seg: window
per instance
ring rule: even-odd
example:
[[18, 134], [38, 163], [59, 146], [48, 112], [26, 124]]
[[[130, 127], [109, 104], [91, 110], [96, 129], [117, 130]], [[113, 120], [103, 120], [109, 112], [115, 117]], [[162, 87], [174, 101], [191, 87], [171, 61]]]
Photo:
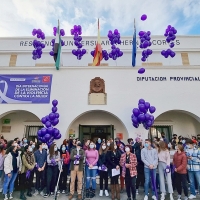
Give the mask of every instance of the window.
[[172, 126], [153, 126], [150, 128], [149, 135], [149, 140], [150, 138], [152, 142], [153, 140], [153, 138], [156, 137], [161, 138], [161, 133], [164, 132], [165, 134], [166, 139], [169, 141], [171, 141], [172, 137]]
[[37, 134], [38, 130], [42, 128], [44, 126], [27, 126], [29, 125], [25, 126], [25, 137], [29, 140], [35, 141], [37, 138]]

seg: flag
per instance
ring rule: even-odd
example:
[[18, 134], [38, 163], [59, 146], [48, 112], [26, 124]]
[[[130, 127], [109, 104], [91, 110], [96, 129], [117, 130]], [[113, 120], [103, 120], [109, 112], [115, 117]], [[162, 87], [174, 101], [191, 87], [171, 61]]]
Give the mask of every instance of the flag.
[[93, 61], [93, 66], [99, 66], [100, 65], [100, 61], [103, 59], [102, 50], [100, 39], [100, 35], [99, 24], [99, 18], [98, 21], [98, 39], [97, 44], [95, 50]]
[[54, 45], [54, 58], [56, 69], [59, 70], [60, 64], [61, 48], [61, 41], [60, 32], [59, 23], [59, 19], [58, 21], [58, 25], [57, 30], [56, 37]]
[[136, 53], [137, 49], [136, 38], [136, 33], [135, 20], [134, 21], [134, 32], [132, 46], [132, 66], [134, 67], [136, 64]]

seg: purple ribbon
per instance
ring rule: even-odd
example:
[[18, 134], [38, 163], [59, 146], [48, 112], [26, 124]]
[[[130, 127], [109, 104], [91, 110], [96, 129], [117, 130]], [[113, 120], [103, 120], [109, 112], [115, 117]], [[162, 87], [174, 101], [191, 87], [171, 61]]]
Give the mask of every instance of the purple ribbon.
[[39, 165], [37, 163], [35, 166], [36, 169], [39, 169]]
[[77, 161], [81, 160], [80, 159], [80, 155], [76, 155], [75, 160], [75, 164], [77, 164]]
[[108, 168], [104, 165], [101, 166], [102, 171], [104, 171]]
[[172, 175], [175, 171], [175, 165], [171, 164], [171, 169]]
[[156, 182], [153, 171], [155, 170], [151, 169], [150, 170], [151, 176], [151, 180], [154, 192], [155, 192], [155, 195], [157, 199], [158, 200], [158, 195], [156, 186]]
[[52, 159], [51, 162], [53, 165], [53, 166], [57, 164], [56, 163], [55, 159]]
[[27, 170], [26, 175], [26, 179], [29, 179], [31, 174], [31, 171], [33, 170]]

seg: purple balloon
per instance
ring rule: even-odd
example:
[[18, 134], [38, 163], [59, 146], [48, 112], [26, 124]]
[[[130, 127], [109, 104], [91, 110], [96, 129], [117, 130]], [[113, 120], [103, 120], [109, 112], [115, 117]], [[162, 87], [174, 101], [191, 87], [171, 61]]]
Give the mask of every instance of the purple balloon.
[[46, 128], [42, 128], [41, 131], [41, 136], [43, 136], [47, 133], [47, 129]]
[[140, 38], [141, 37], [145, 34], [144, 31], [140, 31], [139, 34]]
[[54, 128], [53, 133], [53, 135], [54, 137], [58, 135], [59, 134], [59, 130], [56, 128]]
[[54, 107], [58, 105], [58, 101], [57, 100], [53, 100], [52, 103], [52, 104]]
[[132, 125], [136, 128], [140, 127], [139, 126], [139, 124], [132, 123], [134, 124]]
[[44, 125], [47, 121], [46, 117], [43, 117], [41, 120], [41, 121]]
[[41, 130], [40, 131], [39, 129], [37, 133], [38, 137], [42, 137], [42, 133]]
[[150, 103], [149, 102], [145, 102], [145, 107], [147, 110], [150, 106]]
[[143, 74], [145, 72], [145, 68], [140, 68], [138, 71], [139, 74]]
[[49, 127], [47, 130], [48, 133], [52, 134], [54, 132], [54, 128], [53, 127]]
[[75, 33], [74, 29], [71, 29], [71, 35], [74, 35], [74, 31]]
[[175, 57], [176, 53], [172, 51], [171, 50], [170, 55], [172, 58]]
[[170, 43], [170, 48], [173, 48], [174, 46], [174, 42]]
[[60, 133], [54, 138], [56, 139], [60, 139], [61, 138], [61, 134]]
[[55, 113], [55, 118], [59, 118], [60, 114], [59, 116], [59, 113]]
[[55, 114], [54, 113], [50, 113], [49, 115], [49, 119], [52, 120], [56, 119], [55, 118]]
[[[144, 114], [140, 114], [138, 117], [138, 118], [142, 123], [145, 119], [145, 115]], [[143, 104], [142, 103], [142, 105], [143, 105]]]
[[141, 104], [145, 104], [145, 100], [143, 99], [139, 99], [138, 103]]
[[153, 123], [152, 122], [151, 120], [148, 120], [146, 124], [147, 124], [148, 127], [151, 127]]
[[152, 115], [150, 115], [150, 120], [153, 121], [154, 121], [154, 116]]
[[52, 107], [52, 112], [55, 113], [56, 113], [58, 109], [56, 108], [58, 107]]
[[86, 55], [86, 49], [82, 49], [83, 56], [85, 53]]
[[164, 57], [165, 53], [165, 50], [162, 50], [161, 52], [161, 56], [162, 54]]
[[51, 137], [51, 135], [49, 134], [47, 134], [44, 136], [46, 141], [48, 141]]
[[145, 116], [145, 120], [148, 120], [146, 121], [150, 120], [150, 114], [146, 113]]
[[139, 116], [140, 112], [138, 108], [134, 108], [133, 111], [134, 116], [137, 117]]
[[52, 123], [54, 126], [58, 124], [59, 123], [59, 119], [57, 118], [55, 118]]
[[143, 112], [147, 109], [145, 109], [145, 105], [143, 104], [139, 104], [139, 109], [142, 113]]
[[49, 121], [48, 120], [45, 124], [45, 126], [48, 127], [46, 128], [51, 127], [51, 122]]
[[147, 15], [145, 14], [144, 13], [141, 17], [141, 20], [144, 21], [147, 19]]
[[157, 109], [153, 106], [152, 105], [149, 109], [149, 111], [151, 114], [155, 112], [156, 110]]
[[137, 117], [133, 116], [132, 118], [132, 122], [136, 124], [138, 123], [138, 121]]

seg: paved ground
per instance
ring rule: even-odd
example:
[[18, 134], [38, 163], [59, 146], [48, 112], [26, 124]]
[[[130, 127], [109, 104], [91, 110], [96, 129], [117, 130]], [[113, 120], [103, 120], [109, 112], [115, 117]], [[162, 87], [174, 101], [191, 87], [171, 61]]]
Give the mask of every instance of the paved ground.
[[[92, 199], [95, 200], [110, 200], [110, 197], [104, 197], [106, 196], [100, 197], [99, 196], [99, 189], [96, 190], [96, 196]], [[143, 200], [144, 198], [144, 190], [141, 188], [139, 191], [139, 195], [136, 196], [136, 200]], [[41, 197], [43, 196], [38, 195], [35, 197], [36, 196], [30, 197], [28, 197], [27, 200], [44, 200], [45, 198]], [[68, 198], [69, 197], [64, 194], [59, 194], [58, 198], [56, 199], [61, 200], [67, 200]], [[12, 200], [19, 200], [19, 192], [17, 191], [16, 193], [15, 191], [13, 195], [14, 199]], [[122, 193], [121, 194], [121, 200], [125, 200], [127, 199], [126, 192]], [[52, 200], [56, 198], [52, 196], [45, 199], [47, 199], [48, 200]], [[174, 200], [178, 199], [177, 198], [177, 194], [175, 191], [174, 196]], [[167, 195], [165, 199], [168, 200], [169, 200], [169, 195]], [[200, 199], [200, 195], [198, 195], [196, 199], [198, 200]], [[4, 199], [3, 198], [2, 194], [1, 196], [0, 194], [0, 200]], [[152, 199], [150, 194], [149, 196], [149, 200]], [[182, 199], [184, 199], [184, 195], [182, 195]], [[73, 198], [73, 200], [77, 199], [75, 198]], [[160, 198], [158, 199], [160, 200]]]

